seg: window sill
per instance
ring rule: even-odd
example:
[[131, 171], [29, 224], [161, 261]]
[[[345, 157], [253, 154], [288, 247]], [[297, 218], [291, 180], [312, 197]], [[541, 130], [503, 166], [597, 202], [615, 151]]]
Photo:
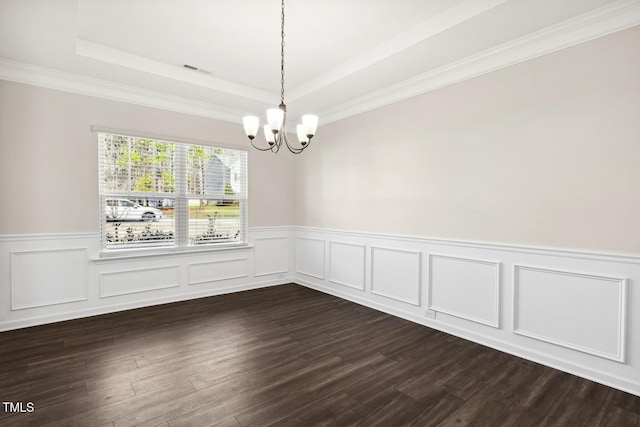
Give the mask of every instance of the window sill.
[[235, 243], [211, 247], [200, 247], [202, 248], [190, 247], [156, 248], [150, 249], [124, 249], [101, 252], [98, 258], [92, 258], [91, 262], [117, 261], [142, 258], [147, 258], [173, 256], [187, 256], [213, 252], [220, 252], [240, 250], [247, 250], [254, 247], [247, 243]]

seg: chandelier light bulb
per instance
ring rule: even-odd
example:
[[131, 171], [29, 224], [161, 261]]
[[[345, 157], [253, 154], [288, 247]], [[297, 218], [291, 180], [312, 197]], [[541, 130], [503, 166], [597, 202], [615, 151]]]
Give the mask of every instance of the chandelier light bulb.
[[275, 142], [275, 135], [272, 131], [268, 124], [265, 124], [263, 130], [264, 128], [264, 134], [266, 139], [270, 146], [272, 146]]
[[259, 126], [259, 117], [253, 116], [244, 116], [243, 119], [244, 130], [245, 130], [247, 136], [251, 139], [255, 138], [258, 132]]
[[305, 146], [309, 141], [309, 139], [306, 134], [305, 128], [303, 124], [298, 124], [297, 127], [297, 135], [300, 142], [302, 146]]
[[314, 136], [316, 132], [318, 124], [318, 116], [309, 114], [302, 116], [302, 122], [306, 135], [310, 138]]
[[284, 111], [278, 108], [267, 109], [267, 120], [268, 124], [271, 129], [275, 133], [279, 132], [282, 127], [284, 119]]

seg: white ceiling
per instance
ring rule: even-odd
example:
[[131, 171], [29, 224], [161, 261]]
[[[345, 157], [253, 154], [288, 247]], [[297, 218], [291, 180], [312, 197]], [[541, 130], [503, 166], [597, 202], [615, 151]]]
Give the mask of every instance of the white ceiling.
[[[263, 115], [264, 109], [279, 103], [280, 3], [275, 0], [0, 0], [0, 78], [30, 83], [237, 122], [245, 114]], [[320, 115], [321, 123], [336, 120], [635, 25], [640, 24], [640, 0], [286, 0], [286, 101], [293, 119], [309, 111]], [[183, 63], [198, 67], [208, 72], [183, 69]]]

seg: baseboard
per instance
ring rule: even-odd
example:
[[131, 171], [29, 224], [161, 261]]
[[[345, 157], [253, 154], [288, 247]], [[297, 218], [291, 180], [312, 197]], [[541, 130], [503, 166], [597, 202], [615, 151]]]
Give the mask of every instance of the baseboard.
[[338, 297], [381, 312], [413, 322], [481, 345], [559, 370], [611, 387], [636, 395], [640, 396], [640, 382], [634, 382], [624, 378], [610, 375], [604, 372], [596, 371], [587, 367], [555, 358], [481, 334], [475, 333], [449, 325], [396, 308], [391, 306], [326, 287], [298, 277], [293, 279], [293, 283], [321, 292]]
[[92, 308], [62, 312], [50, 315], [38, 316], [17, 320], [0, 322], [0, 332], [29, 327], [59, 322], [134, 309], [177, 302], [208, 297], [281, 285], [287, 284], [293, 282], [293, 278], [284, 278], [286, 279], [271, 280], [249, 283], [204, 291], [179, 294], [166, 297], [137, 300], [133, 302], [109, 305]]

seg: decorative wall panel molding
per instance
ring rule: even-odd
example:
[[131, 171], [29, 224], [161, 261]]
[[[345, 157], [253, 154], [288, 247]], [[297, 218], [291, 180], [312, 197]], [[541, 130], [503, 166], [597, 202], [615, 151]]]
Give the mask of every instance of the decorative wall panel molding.
[[168, 266], [163, 266], [125, 270], [99, 273], [99, 281], [100, 297], [102, 298], [118, 296], [165, 289], [180, 286], [180, 265], [170, 265]]
[[[478, 343], [640, 395], [640, 315], [640, 292], [633, 292], [634, 283], [640, 283], [640, 257], [481, 243], [306, 227], [277, 227], [249, 230], [250, 241], [255, 245], [244, 250], [224, 250], [180, 256], [173, 255], [91, 262], [99, 253], [98, 234], [0, 236], [0, 331], [104, 313], [281, 284], [293, 281]], [[464, 260], [493, 260], [505, 269], [500, 275], [501, 323], [514, 324], [515, 333], [509, 328], [496, 329], [448, 315], [438, 315], [435, 319], [426, 317], [429, 279], [415, 276], [423, 268], [428, 269], [428, 254]], [[365, 250], [365, 290], [335, 285], [329, 280], [343, 278], [336, 267], [346, 263], [336, 252], [344, 248], [347, 258], [358, 257], [364, 246]], [[39, 264], [60, 266], [57, 275], [64, 278], [55, 296], [64, 295], [70, 300], [81, 297], [79, 302], [46, 298], [50, 283], [23, 274]], [[247, 277], [221, 280], [212, 285], [187, 286], [189, 282], [210, 279], [220, 272], [209, 262], [220, 261], [234, 273], [242, 262], [223, 262], [247, 257]], [[452, 274], [436, 275], [433, 284], [436, 295]], [[345, 282], [358, 285], [363, 271], [354, 265], [348, 272], [355, 275]], [[579, 325], [589, 333], [564, 335], [569, 327]], [[289, 272], [261, 279], [252, 277], [253, 267], [257, 273]], [[454, 308], [450, 301], [435, 298], [434, 303], [441, 308]], [[480, 287], [493, 296], [495, 290], [485, 278]], [[86, 279], [63, 277], [68, 273], [74, 273], [86, 271]], [[435, 273], [449, 272], [442, 263], [436, 263]], [[473, 265], [453, 262], [467, 273]], [[478, 264], [482, 273], [491, 270], [492, 265]], [[422, 306], [398, 300], [399, 297], [426, 304]], [[327, 278], [321, 279], [303, 273], [313, 273]], [[111, 294], [121, 295], [113, 298], [100, 298]], [[397, 272], [396, 285], [390, 278]], [[158, 284], [172, 287], [155, 289]], [[395, 256], [407, 264], [396, 263]], [[38, 299], [29, 298], [31, 290]], [[463, 315], [471, 314], [466, 306]]]
[[[296, 275], [295, 280], [299, 284], [503, 351], [639, 395], [640, 391], [640, 316], [632, 315], [640, 309], [640, 292], [632, 292], [632, 283], [640, 283], [640, 257], [460, 241], [309, 227], [293, 227], [299, 237], [308, 236], [329, 242], [329, 271], [327, 280], [319, 281], [303, 274]], [[366, 276], [364, 290], [333, 284], [336, 255], [334, 242], [369, 248], [365, 253]], [[548, 289], [540, 292], [538, 277], [524, 274], [524, 265], [545, 265], [542, 278]], [[565, 336], [566, 326], [585, 329], [578, 334]], [[425, 315], [425, 309], [431, 306], [437, 310], [435, 318]], [[519, 266], [519, 285], [515, 284], [514, 266]], [[474, 306], [471, 294], [476, 291], [480, 292]], [[423, 281], [419, 275], [421, 267], [428, 273]], [[516, 301], [513, 294], [519, 290], [519, 296]], [[509, 326], [515, 323], [516, 334]], [[575, 276], [576, 282], [566, 279]], [[353, 267], [350, 273], [360, 269]], [[517, 300], [519, 307], [512, 306]]]
[[366, 245], [331, 241], [329, 244], [329, 281], [341, 285], [360, 290], [365, 290], [366, 270]]
[[[0, 235], [0, 331], [122, 310], [286, 283], [291, 282], [290, 269], [293, 258], [293, 228], [284, 226], [274, 227], [253, 227], [249, 229], [249, 246], [173, 252], [150, 252], [100, 258], [99, 233], [75, 233]], [[253, 271], [263, 275], [272, 274], [276, 277], [254, 278]]]
[[298, 237], [296, 240], [296, 272], [308, 276], [323, 280], [325, 275], [325, 242], [324, 240], [307, 237]]
[[435, 311], [455, 316], [467, 320], [498, 328], [500, 327], [500, 263], [468, 258], [429, 254], [428, 308]]
[[10, 265], [11, 277], [10, 281], [11, 293], [11, 310], [19, 310], [86, 300], [88, 296], [87, 289], [87, 266], [88, 256], [86, 248], [64, 248], [60, 249], [51, 249], [20, 251], [11, 252]]
[[240, 258], [210, 261], [194, 262], [188, 264], [188, 285], [194, 285], [226, 280], [248, 277], [248, 257]]
[[261, 237], [253, 239], [255, 256], [254, 271], [254, 276], [257, 277], [275, 274], [285, 274], [289, 272], [289, 245], [290, 239], [286, 236], [277, 236], [273, 237]]
[[626, 333], [627, 287], [625, 279], [518, 265], [514, 265], [513, 320], [513, 331], [517, 334], [623, 363], [625, 362]]
[[403, 250], [380, 247], [372, 247], [371, 250], [371, 283], [372, 293], [378, 295], [417, 306], [420, 306], [421, 272], [421, 253], [407, 250]]

